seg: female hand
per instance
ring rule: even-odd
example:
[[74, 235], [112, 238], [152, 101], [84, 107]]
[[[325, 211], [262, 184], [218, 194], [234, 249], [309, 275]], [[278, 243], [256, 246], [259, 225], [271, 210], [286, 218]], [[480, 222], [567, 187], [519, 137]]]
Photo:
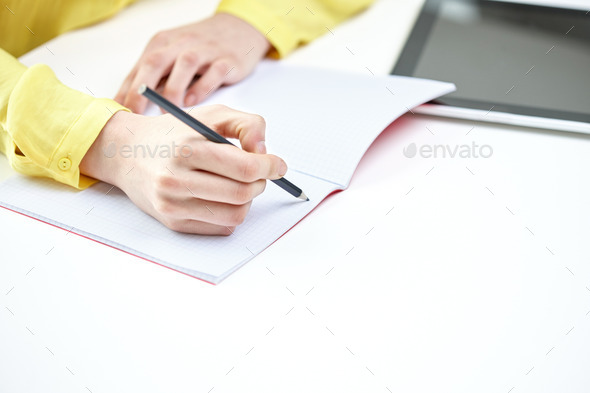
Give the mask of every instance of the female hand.
[[[241, 80], [251, 72], [268, 51], [271, 46], [266, 37], [248, 23], [232, 15], [220, 13], [202, 21], [156, 34], [149, 43], [137, 63], [126, 78], [114, 100], [138, 113], [143, 113], [148, 101], [137, 92], [140, 85], [144, 84], [153, 89], [163, 83], [163, 96], [179, 106], [192, 106], [202, 101], [212, 92], [224, 84], [232, 84]], [[196, 82], [192, 82], [196, 75], [200, 76]]]
[[191, 112], [201, 121], [225, 137], [239, 139], [243, 150], [230, 145], [213, 143], [169, 114], [153, 117], [147, 117], [122, 111], [118, 112], [109, 120], [79, 166], [82, 173], [115, 185], [124, 191], [135, 204], [171, 229], [182, 232], [205, 234], [228, 235], [245, 219], [253, 199], [265, 189], [266, 179], [278, 179], [288, 171], [285, 162], [277, 156], [267, 154], [264, 145], [265, 122], [260, 116], [244, 113], [219, 105], [196, 108]]

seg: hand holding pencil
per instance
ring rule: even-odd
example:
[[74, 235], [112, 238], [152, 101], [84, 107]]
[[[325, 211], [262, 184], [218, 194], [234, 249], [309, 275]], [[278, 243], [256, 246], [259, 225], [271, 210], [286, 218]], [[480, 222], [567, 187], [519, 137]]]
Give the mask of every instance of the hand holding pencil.
[[239, 139], [244, 151], [229, 144], [213, 143], [197, 132], [169, 114], [151, 117], [120, 111], [109, 120], [84, 158], [80, 166], [83, 173], [117, 186], [124, 191], [137, 206], [171, 229], [182, 232], [215, 235], [231, 235], [237, 225], [241, 224], [247, 215], [253, 199], [264, 191], [267, 179], [280, 179], [288, 169], [285, 162], [277, 156], [264, 153], [265, 124], [260, 116], [244, 113], [219, 105], [193, 108], [191, 114], [217, 130], [223, 137]]
[[[163, 109], [167, 111], [181, 121], [189, 126], [212, 142], [233, 145], [227, 139], [217, 133], [194, 117], [191, 116], [153, 90], [144, 85], [140, 85], [138, 92]], [[297, 198], [305, 201], [309, 200], [301, 189], [283, 177], [276, 179], [271, 179], [273, 182], [286, 191]]]

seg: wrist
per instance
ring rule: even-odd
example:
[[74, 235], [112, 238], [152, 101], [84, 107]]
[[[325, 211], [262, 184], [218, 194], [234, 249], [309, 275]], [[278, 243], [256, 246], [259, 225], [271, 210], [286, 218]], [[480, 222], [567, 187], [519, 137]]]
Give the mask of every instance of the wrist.
[[262, 32], [246, 20], [238, 16], [228, 12], [221, 11], [216, 13], [214, 17], [217, 18], [227, 19], [228, 25], [238, 29], [246, 36], [250, 37], [252, 41], [252, 51], [251, 55], [256, 55], [259, 59], [264, 58], [271, 49], [272, 45], [263, 32]]
[[136, 115], [126, 111], [122, 110], [115, 113], [104, 126], [98, 136], [85, 155], [80, 164], [80, 170], [83, 174], [119, 187], [118, 176], [121, 169], [119, 153], [119, 147], [125, 145], [132, 136], [131, 132], [126, 129], [128, 121]]

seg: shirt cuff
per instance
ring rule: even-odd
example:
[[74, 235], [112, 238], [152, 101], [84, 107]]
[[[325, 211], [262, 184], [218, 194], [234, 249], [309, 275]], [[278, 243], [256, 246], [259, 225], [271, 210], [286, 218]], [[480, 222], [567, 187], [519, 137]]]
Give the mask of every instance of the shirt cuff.
[[29, 175], [49, 177], [61, 182], [80, 189], [92, 185], [96, 180], [80, 174], [79, 165], [88, 150], [108, 120], [118, 111], [128, 109], [109, 99], [92, 97], [61, 84], [49, 67], [44, 65], [36, 65], [31, 67], [24, 73], [15, 87], [8, 102], [7, 117], [7, 130], [14, 144], [14, 148], [8, 155], [14, 169]]
[[[273, 57], [283, 57], [295, 49], [300, 44], [297, 36], [288, 25], [264, 6], [255, 1], [231, 0], [222, 0], [217, 9], [216, 13], [226, 13], [231, 14], [245, 21], [251, 25], [267, 38], [273, 47], [269, 55]], [[285, 12], [290, 11], [286, 8]]]

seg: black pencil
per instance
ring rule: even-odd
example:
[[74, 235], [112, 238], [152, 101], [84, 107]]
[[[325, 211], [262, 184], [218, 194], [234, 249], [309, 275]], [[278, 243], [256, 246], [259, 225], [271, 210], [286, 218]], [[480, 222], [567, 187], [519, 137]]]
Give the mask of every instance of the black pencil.
[[[156, 92], [145, 85], [141, 85], [138, 90], [138, 92], [160, 107], [168, 112], [201, 134], [210, 141], [217, 143], [229, 144], [235, 146], [229, 141], [199, 121], [185, 112], [177, 106]], [[307, 201], [309, 200], [301, 189], [283, 177], [283, 178], [273, 180], [271, 181], [286, 191], [297, 198]]]

